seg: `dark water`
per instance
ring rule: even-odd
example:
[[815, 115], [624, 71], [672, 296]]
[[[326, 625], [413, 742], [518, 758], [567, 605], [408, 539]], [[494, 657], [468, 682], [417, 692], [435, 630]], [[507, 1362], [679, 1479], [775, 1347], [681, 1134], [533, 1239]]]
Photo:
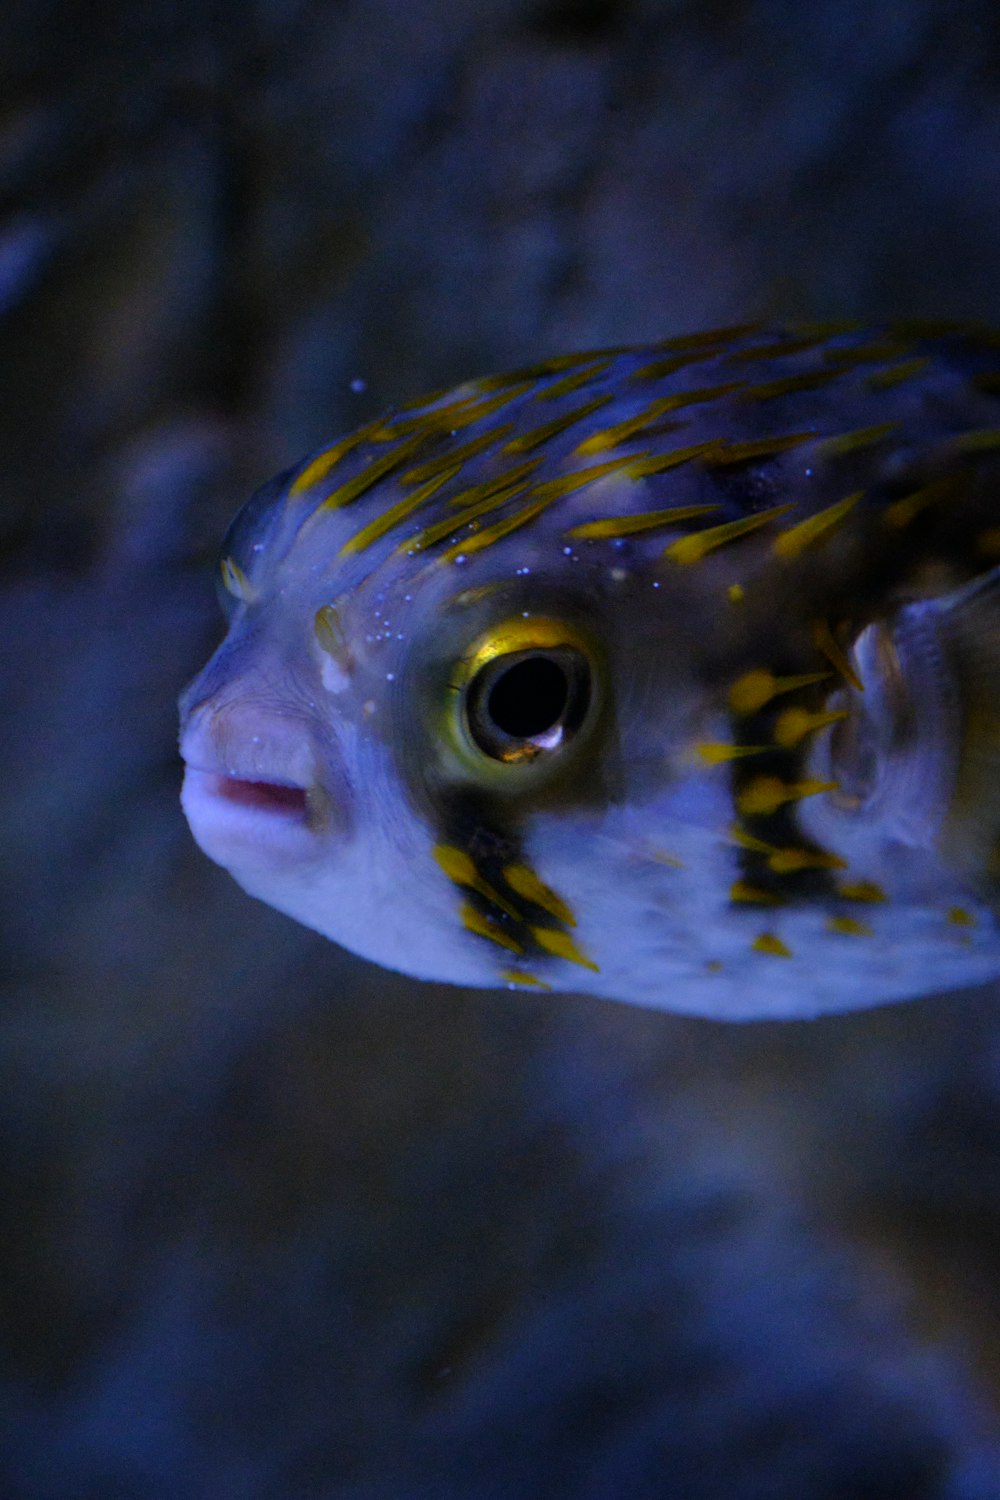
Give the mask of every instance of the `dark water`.
[[311, 445], [426, 387], [570, 347], [654, 336], [755, 315], [968, 315], [1000, 321], [1000, 38], [993, 4], [610, 0], [122, 5], [12, 0], [0, 16], [0, 746], [3, 1026], [0, 1035], [0, 1494], [13, 1500], [818, 1500], [995, 1500], [1000, 1494], [1000, 1002], [987, 991], [800, 1026], [725, 1028], [598, 1003], [438, 990], [372, 971], [242, 895], [195, 851], [178, 812], [173, 698], [215, 639], [210, 562], [229, 513], [248, 489]]

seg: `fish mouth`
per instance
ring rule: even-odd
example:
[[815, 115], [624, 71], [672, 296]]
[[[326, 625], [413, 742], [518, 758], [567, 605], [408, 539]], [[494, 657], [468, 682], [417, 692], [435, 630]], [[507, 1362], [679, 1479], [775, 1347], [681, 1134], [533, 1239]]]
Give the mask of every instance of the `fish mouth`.
[[318, 786], [239, 775], [187, 764], [181, 794], [182, 807], [196, 842], [205, 854], [235, 875], [290, 870], [318, 856], [324, 844], [322, 836], [328, 826], [328, 798]]
[[306, 822], [309, 814], [309, 794], [307, 788], [295, 784], [243, 778], [232, 775], [194, 770], [194, 775], [206, 777], [205, 793], [240, 807], [298, 822]]

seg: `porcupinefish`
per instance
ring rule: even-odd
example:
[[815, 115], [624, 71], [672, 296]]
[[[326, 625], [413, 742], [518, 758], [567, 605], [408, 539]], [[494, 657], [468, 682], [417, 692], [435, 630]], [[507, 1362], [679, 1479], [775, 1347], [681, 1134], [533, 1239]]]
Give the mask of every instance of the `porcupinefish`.
[[229, 634], [182, 698], [185, 812], [199, 845], [249, 892], [368, 959], [418, 977], [464, 984], [575, 991], [719, 1018], [814, 1015], [980, 983], [1000, 970], [1000, 334], [955, 324], [747, 327], [562, 357], [438, 393], [369, 422], [263, 487], [235, 518], [223, 546], [219, 575]]

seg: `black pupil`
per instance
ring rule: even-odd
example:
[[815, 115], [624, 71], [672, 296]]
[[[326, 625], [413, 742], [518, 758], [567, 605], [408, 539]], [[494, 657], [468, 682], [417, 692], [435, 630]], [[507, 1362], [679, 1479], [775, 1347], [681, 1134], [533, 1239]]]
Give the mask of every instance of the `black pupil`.
[[500, 676], [489, 692], [487, 707], [492, 722], [501, 732], [513, 738], [527, 739], [540, 735], [553, 728], [563, 716], [569, 696], [569, 684], [565, 671], [558, 663], [544, 656], [532, 656], [512, 666]]

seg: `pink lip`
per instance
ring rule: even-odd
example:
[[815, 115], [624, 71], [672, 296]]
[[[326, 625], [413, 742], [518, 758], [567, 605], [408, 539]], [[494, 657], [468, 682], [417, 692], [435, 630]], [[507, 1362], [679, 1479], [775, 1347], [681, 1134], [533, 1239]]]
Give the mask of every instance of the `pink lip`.
[[224, 775], [213, 775], [210, 791], [217, 796], [237, 805], [304, 822], [308, 812], [306, 791], [303, 787], [253, 780], [247, 780]]

